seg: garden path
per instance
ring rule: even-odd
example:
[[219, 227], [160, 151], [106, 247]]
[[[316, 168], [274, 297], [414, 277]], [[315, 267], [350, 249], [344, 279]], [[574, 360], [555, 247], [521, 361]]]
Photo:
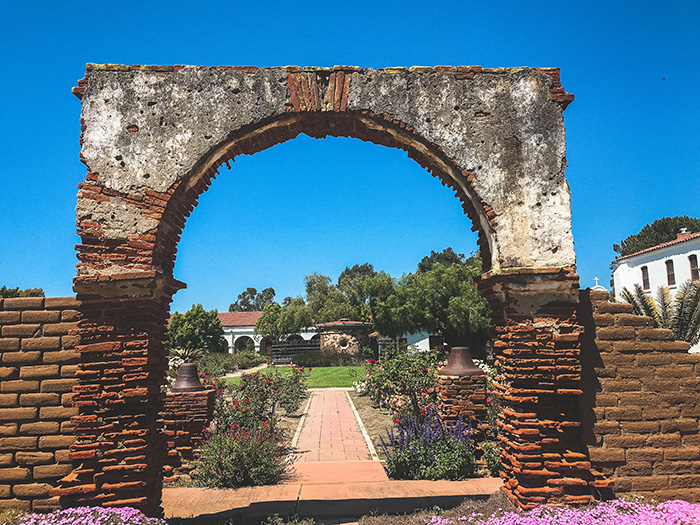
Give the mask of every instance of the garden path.
[[388, 479], [381, 464], [376, 458], [368, 438], [362, 431], [364, 427], [345, 389], [312, 389], [294, 441], [299, 459], [293, 466], [288, 480], [279, 485], [230, 489], [211, 489], [195, 487], [176, 487], [163, 489], [163, 505], [166, 517], [194, 517], [190, 525], [209, 525], [217, 519], [233, 518], [240, 519], [264, 518], [276, 513], [283, 516], [296, 515], [314, 517], [319, 524], [356, 524], [358, 517], [373, 512], [395, 514], [435, 506], [446, 508], [456, 506], [466, 497], [485, 498], [498, 491], [502, 484], [500, 478], [476, 478], [463, 481], [397, 481]]
[[292, 443], [297, 459], [290, 470], [290, 482], [307, 482], [326, 483], [374, 481], [388, 481], [386, 474], [367, 435], [346, 389], [310, 389], [310, 397]]

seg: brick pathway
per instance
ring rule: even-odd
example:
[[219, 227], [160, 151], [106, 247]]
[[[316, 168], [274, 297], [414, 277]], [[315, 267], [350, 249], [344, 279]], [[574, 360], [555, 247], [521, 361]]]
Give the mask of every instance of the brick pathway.
[[331, 390], [312, 391], [309, 409], [297, 445], [298, 463], [342, 461], [366, 461], [371, 460], [366, 442], [361, 432], [346, 395], [345, 391]]

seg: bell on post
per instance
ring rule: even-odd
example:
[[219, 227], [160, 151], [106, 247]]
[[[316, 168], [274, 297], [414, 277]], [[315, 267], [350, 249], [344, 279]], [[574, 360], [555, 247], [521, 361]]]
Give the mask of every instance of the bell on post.
[[205, 388], [201, 383], [198, 376], [197, 363], [195, 362], [185, 362], [180, 365], [177, 378], [172, 387], [171, 391], [176, 393], [181, 392], [191, 392], [204, 390]]
[[484, 373], [479, 367], [474, 364], [468, 347], [453, 347], [451, 349], [448, 364], [443, 368], [438, 371], [438, 375], [453, 376], [464, 376], [483, 375]]

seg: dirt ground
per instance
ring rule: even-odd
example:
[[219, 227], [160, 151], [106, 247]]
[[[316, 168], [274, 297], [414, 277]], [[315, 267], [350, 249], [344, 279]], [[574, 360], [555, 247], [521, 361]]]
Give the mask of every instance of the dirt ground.
[[410, 514], [394, 515], [369, 515], [362, 517], [359, 521], [359, 525], [424, 525], [429, 522], [432, 516], [438, 515], [444, 518], [450, 518], [456, 521], [456, 517], [469, 516], [476, 511], [484, 516], [489, 517], [493, 514], [516, 510], [513, 504], [502, 491], [493, 495], [486, 500], [468, 499], [464, 501], [461, 505], [452, 509], [444, 510], [437, 508], [419, 511]]
[[373, 408], [369, 396], [361, 396], [353, 391], [350, 394], [354, 404], [378, 454], [380, 460], [384, 460], [385, 456], [381, 444], [381, 436], [387, 441], [387, 429], [392, 427], [394, 418], [391, 412], [386, 409]]

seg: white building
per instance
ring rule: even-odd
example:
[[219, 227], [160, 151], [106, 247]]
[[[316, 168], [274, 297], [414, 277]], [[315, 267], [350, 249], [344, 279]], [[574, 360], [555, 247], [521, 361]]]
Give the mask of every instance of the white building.
[[[224, 336], [227, 342], [229, 354], [245, 349], [248, 345], [252, 344], [257, 352], [265, 350], [267, 343], [266, 339], [254, 333], [255, 325], [262, 314], [261, 310], [252, 312], [224, 312], [218, 313], [218, 318], [222, 324], [224, 332]], [[293, 334], [287, 337], [287, 340], [301, 340], [308, 341], [317, 335], [316, 329], [312, 327], [297, 334]]]
[[[700, 272], [698, 264], [700, 257], [700, 233], [688, 233], [682, 230], [675, 240], [652, 247], [629, 255], [620, 257], [615, 260], [617, 266], [613, 273], [615, 296], [618, 301], [624, 301], [621, 293], [624, 288], [632, 291], [635, 284], [640, 284], [645, 291], [654, 297], [658, 289], [664, 287], [668, 288], [672, 297], [676, 294], [680, 285], [689, 280], [700, 281]], [[699, 344], [690, 351], [700, 351]]]

